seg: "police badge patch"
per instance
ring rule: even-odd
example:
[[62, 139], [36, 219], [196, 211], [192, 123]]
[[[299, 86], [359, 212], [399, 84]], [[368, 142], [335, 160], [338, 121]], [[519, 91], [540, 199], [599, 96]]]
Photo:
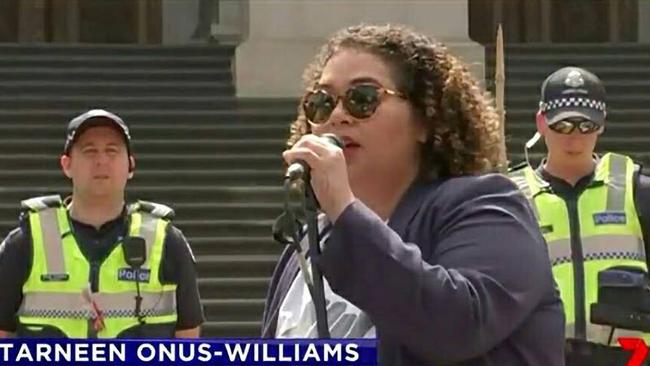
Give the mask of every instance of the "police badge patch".
[[121, 268], [118, 272], [118, 280], [123, 281], [136, 282], [137, 277], [137, 282], [144, 283], [148, 283], [150, 279], [150, 269], [141, 269], [137, 270], [132, 268]]
[[572, 70], [567, 76], [564, 82], [567, 86], [574, 88], [582, 87], [584, 84], [584, 80], [580, 72], [576, 70]]
[[595, 225], [616, 224], [626, 224], [626, 214], [623, 212], [602, 212], [600, 213], [596, 213], [593, 215], [594, 223]]

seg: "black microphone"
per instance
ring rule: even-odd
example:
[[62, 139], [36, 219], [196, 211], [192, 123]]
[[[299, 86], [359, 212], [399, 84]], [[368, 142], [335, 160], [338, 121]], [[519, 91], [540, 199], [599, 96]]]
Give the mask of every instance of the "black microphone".
[[140, 268], [146, 260], [146, 243], [144, 238], [127, 236], [122, 243], [124, 258], [126, 262], [134, 271], [136, 286], [135, 309], [135, 315], [140, 324], [144, 324], [144, 317], [141, 310], [143, 297], [142, 299], [139, 285], [140, 281]]
[[144, 238], [127, 236], [124, 240], [123, 245], [124, 258], [128, 265], [135, 269], [139, 269], [143, 265], [146, 260], [146, 244]]
[[[287, 178], [291, 181], [299, 180], [300, 179], [305, 180], [309, 180], [310, 166], [304, 161], [299, 159], [291, 163], [289, 167], [286, 172], [285, 178]], [[340, 148], [344, 147], [342, 140], [334, 134], [330, 133], [328, 133], [318, 136], [328, 143], [336, 146]]]

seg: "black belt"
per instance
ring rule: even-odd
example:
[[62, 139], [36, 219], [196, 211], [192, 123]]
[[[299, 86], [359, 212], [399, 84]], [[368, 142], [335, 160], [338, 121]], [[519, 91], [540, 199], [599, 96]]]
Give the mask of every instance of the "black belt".
[[[566, 366], [625, 366], [633, 353], [617, 347], [612, 347], [574, 339], [567, 339], [565, 346], [565, 350]], [[650, 366], [650, 362], [647, 359], [642, 365]]]

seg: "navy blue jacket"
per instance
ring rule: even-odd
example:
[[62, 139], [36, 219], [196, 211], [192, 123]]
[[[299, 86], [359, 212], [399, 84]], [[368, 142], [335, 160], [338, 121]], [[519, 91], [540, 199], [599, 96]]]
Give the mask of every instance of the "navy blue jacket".
[[[555, 366], [564, 365], [564, 316], [561, 302], [552, 277], [546, 246], [526, 199], [508, 178], [494, 174], [477, 177], [461, 177], [442, 180], [429, 184], [414, 184], [402, 198], [387, 224], [359, 200], [346, 208], [333, 226], [325, 248], [316, 262], [334, 291], [367, 313], [375, 324], [378, 336], [380, 364], [393, 366], [442, 365]], [[280, 305], [298, 271], [298, 264], [290, 249], [285, 249], [271, 281], [263, 322], [263, 337], [274, 337]]]

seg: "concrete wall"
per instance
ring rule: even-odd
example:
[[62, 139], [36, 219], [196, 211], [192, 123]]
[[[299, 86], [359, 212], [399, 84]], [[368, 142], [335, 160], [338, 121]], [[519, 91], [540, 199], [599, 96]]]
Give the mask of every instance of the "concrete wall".
[[411, 26], [446, 43], [451, 49], [473, 66], [473, 70], [479, 78], [483, 79], [483, 47], [469, 40], [468, 9], [468, 0], [302, 0], [248, 0], [247, 8], [248, 20], [245, 31], [247, 38], [236, 50], [235, 77], [238, 97], [297, 97], [303, 92], [301, 77], [303, 70], [330, 34], [343, 27], [361, 23], [400, 23]]

